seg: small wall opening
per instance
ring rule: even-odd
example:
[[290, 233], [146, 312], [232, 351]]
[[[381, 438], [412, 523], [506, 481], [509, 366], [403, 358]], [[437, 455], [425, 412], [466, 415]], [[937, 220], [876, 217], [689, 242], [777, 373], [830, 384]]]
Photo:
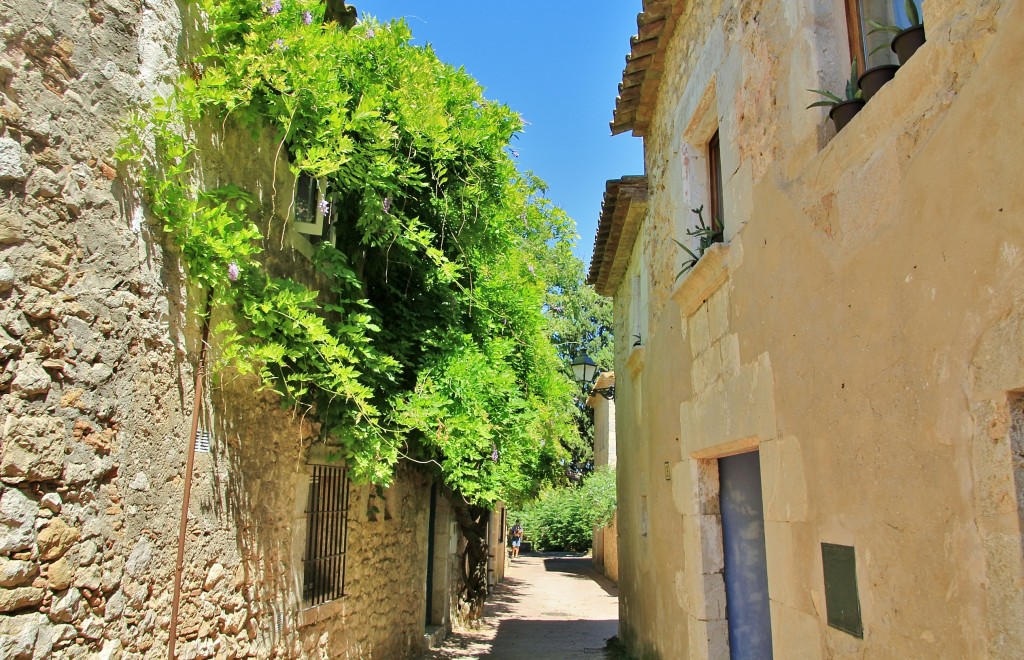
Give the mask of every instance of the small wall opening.
[[1024, 541], [1024, 393], [1018, 392], [1011, 395], [1009, 400], [1010, 424], [1011, 457], [1013, 465], [1013, 473], [1020, 533]]

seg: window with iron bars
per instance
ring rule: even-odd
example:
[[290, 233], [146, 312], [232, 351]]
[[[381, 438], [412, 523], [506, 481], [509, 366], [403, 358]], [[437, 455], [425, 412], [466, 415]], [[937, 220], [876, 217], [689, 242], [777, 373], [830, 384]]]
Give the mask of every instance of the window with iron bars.
[[315, 606], [345, 596], [345, 564], [347, 544], [349, 500], [349, 482], [345, 468], [313, 464], [306, 509], [307, 525], [303, 580], [303, 601], [306, 606]]

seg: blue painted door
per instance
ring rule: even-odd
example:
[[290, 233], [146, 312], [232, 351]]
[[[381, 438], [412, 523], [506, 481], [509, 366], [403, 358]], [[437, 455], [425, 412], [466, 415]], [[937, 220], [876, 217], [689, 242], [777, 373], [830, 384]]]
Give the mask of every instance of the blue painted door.
[[772, 656], [771, 629], [766, 561], [764, 521], [758, 451], [719, 459], [720, 497], [723, 532], [726, 595], [730, 650], [732, 660], [770, 660]]

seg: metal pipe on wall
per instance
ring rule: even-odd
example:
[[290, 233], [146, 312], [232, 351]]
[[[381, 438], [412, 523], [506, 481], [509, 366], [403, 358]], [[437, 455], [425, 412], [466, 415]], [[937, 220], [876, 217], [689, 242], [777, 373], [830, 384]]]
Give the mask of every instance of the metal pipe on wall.
[[174, 585], [168, 643], [168, 659], [174, 660], [176, 651], [177, 626], [184, 558], [184, 550], [187, 527], [195, 454], [195, 445], [198, 431], [206, 366], [206, 359], [210, 328], [210, 308], [209, 301], [212, 297], [212, 290], [207, 292], [207, 308], [203, 320], [199, 357], [195, 373], [194, 402], [191, 431], [187, 441], [187, 456], [184, 489], [174, 579]]

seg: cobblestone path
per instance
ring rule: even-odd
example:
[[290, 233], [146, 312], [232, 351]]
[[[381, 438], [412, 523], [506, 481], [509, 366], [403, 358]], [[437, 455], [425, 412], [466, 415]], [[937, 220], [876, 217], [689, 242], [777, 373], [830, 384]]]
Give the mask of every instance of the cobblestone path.
[[530, 554], [521, 556], [509, 565], [504, 582], [497, 586], [488, 601], [481, 629], [453, 631], [443, 645], [424, 657], [430, 659], [475, 658], [547, 660], [603, 659], [605, 642], [617, 633], [618, 599], [616, 585], [594, 571], [590, 557], [568, 554]]

